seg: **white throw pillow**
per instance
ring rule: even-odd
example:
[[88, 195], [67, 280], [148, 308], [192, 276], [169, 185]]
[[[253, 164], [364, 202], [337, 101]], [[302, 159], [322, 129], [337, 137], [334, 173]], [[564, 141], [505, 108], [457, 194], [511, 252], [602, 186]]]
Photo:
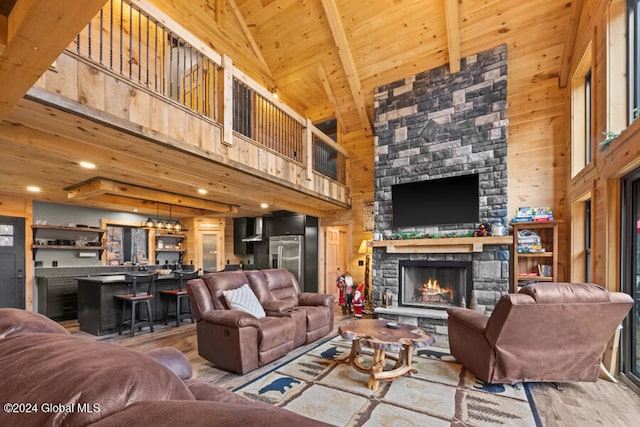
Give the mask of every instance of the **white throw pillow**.
[[229, 306], [233, 309], [246, 312], [254, 316], [259, 319], [265, 317], [266, 313], [248, 284], [246, 284], [236, 289], [223, 291], [223, 294]]

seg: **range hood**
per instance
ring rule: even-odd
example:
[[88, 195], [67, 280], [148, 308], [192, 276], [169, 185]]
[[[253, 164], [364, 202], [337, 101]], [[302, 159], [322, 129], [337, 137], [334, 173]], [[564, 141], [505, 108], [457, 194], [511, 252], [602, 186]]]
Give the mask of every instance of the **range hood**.
[[[263, 240], [262, 231], [263, 233], [263, 217], [257, 217], [253, 219], [253, 230], [247, 230], [248, 237], [242, 239], [243, 242], [255, 242]], [[248, 224], [252, 223], [248, 220]]]

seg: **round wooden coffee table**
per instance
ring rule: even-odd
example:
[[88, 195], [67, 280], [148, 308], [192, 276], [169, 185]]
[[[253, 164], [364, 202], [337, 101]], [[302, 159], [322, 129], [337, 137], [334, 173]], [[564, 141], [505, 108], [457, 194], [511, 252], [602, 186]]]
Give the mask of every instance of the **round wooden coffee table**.
[[[393, 328], [387, 326], [391, 321], [380, 319], [358, 319], [340, 326], [338, 332], [343, 338], [352, 340], [352, 345], [348, 360], [350, 365], [360, 372], [370, 374], [367, 386], [373, 391], [378, 390], [379, 380], [393, 380], [408, 373], [414, 373], [418, 371], [411, 366], [413, 348], [427, 347], [435, 342], [434, 338], [416, 326], [396, 322], [397, 327]], [[359, 359], [362, 354], [361, 345], [374, 349], [371, 366], [363, 365]], [[384, 371], [387, 358], [396, 361], [393, 369]], [[399, 352], [397, 358], [386, 354], [387, 351]]]

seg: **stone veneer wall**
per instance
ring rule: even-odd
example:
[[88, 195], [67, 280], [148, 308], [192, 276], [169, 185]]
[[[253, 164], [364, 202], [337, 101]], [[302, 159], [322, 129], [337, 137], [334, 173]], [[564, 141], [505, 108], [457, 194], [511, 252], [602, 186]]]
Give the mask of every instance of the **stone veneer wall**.
[[[501, 223], [506, 227], [507, 203], [507, 47], [503, 45], [462, 59], [460, 72], [450, 75], [447, 65], [377, 88], [375, 94], [375, 232], [415, 231], [432, 234], [475, 230], [479, 224], [458, 224], [442, 226], [392, 229], [391, 185], [475, 173], [479, 173], [480, 187], [480, 222], [493, 224]], [[372, 267], [373, 275], [372, 295], [375, 302], [379, 302], [381, 290], [389, 289], [397, 302], [398, 286], [398, 260], [403, 259], [437, 261], [471, 261], [473, 266], [474, 295], [479, 309], [490, 312], [501, 295], [508, 292], [509, 274], [509, 255], [507, 246], [488, 246], [480, 253], [426, 254], [388, 254], [384, 248], [374, 248]]]

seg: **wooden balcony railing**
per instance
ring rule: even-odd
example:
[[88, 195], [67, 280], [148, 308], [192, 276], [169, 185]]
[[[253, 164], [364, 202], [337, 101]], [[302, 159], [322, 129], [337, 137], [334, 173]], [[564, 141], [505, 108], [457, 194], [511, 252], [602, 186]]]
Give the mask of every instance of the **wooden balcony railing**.
[[171, 29], [135, 4], [140, 2], [126, 0], [109, 0], [69, 46], [67, 50], [157, 95], [223, 127], [224, 142], [232, 144], [234, 132], [281, 155], [290, 160], [304, 164], [309, 169], [308, 176], [314, 171], [346, 185], [346, 165], [348, 153], [304, 118], [275, 98], [264, 88], [233, 66], [232, 61], [206, 48], [194, 46], [201, 42], [181, 28]]

